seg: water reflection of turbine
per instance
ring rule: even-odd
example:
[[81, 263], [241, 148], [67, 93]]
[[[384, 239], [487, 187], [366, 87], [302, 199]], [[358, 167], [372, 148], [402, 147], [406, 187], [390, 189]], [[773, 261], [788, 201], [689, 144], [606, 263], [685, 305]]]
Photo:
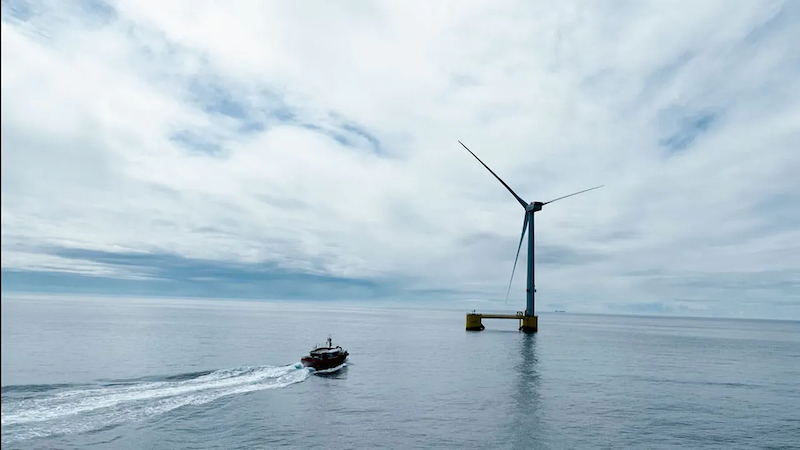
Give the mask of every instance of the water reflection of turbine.
[[530, 334], [523, 334], [519, 343], [519, 361], [515, 368], [517, 375], [517, 390], [514, 403], [515, 408], [513, 420], [511, 426], [512, 448], [525, 450], [542, 448], [542, 440], [546, 435], [543, 417], [543, 411], [540, 392], [541, 388], [540, 381], [539, 365], [536, 348], [536, 335]]

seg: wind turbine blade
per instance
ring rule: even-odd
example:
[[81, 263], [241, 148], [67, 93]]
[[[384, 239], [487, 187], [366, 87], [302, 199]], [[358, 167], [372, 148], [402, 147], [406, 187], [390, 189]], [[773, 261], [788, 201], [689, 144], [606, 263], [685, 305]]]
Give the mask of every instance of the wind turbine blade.
[[586, 192], [602, 187], [605, 185], [601, 185], [591, 188], [587, 189], [577, 192], [564, 196], [543, 203], [543, 206], [544, 205], [563, 199]]
[[509, 186], [482, 161], [468, 148], [459, 140], [458, 142], [479, 161], [494, 177], [500, 181], [503, 185], [519, 202], [522, 206], [527, 208], [528, 204], [512, 190]]
[[528, 223], [528, 213], [526, 212], [520, 241], [518, 247], [513, 268], [505, 301], [507, 303], [513, 278], [519, 255], [521, 247], [526, 231]]

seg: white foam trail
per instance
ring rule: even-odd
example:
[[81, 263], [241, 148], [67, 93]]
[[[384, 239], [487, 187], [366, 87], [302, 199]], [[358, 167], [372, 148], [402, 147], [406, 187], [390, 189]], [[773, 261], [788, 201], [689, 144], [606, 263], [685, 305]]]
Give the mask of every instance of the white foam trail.
[[219, 370], [189, 380], [123, 383], [119, 385], [78, 388], [60, 392], [45, 392], [33, 398], [19, 399], [4, 396], [2, 403], [2, 443], [57, 434], [76, 433], [139, 420], [184, 406], [204, 404], [225, 396], [261, 390], [285, 387], [305, 380], [311, 372], [298, 364], [280, 367], [266, 366]]
[[329, 369], [326, 369], [317, 371], [313, 369], [312, 368], [313, 373], [320, 374], [327, 374], [336, 372], [343, 368], [347, 366], [347, 362], [340, 365]]

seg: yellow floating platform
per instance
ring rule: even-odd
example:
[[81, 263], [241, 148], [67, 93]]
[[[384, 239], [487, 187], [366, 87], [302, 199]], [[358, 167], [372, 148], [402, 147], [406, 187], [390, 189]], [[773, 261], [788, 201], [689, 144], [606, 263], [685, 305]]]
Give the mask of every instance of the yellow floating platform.
[[519, 320], [519, 330], [527, 332], [538, 332], [538, 316], [526, 316], [523, 312], [519, 311], [515, 314], [501, 314], [467, 313], [466, 318], [466, 330], [471, 331], [480, 331], [486, 328], [482, 323], [482, 319], [514, 319]]

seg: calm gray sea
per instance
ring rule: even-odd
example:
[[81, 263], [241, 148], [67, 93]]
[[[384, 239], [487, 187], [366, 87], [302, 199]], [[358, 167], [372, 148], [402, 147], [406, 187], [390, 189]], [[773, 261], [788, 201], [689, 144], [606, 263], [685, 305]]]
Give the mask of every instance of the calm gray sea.
[[[5, 296], [2, 301], [2, 449], [266, 449], [299, 448], [372, 449], [376, 448], [489, 449], [797, 449], [800, 444], [800, 322], [637, 317], [542, 313], [538, 335], [519, 334], [511, 321], [487, 321], [483, 332], [465, 332], [463, 310], [338, 303], [274, 303], [194, 300], [70, 299], [22, 299]], [[348, 365], [331, 375], [313, 375], [295, 364], [313, 346], [329, 336], [351, 352]]]

